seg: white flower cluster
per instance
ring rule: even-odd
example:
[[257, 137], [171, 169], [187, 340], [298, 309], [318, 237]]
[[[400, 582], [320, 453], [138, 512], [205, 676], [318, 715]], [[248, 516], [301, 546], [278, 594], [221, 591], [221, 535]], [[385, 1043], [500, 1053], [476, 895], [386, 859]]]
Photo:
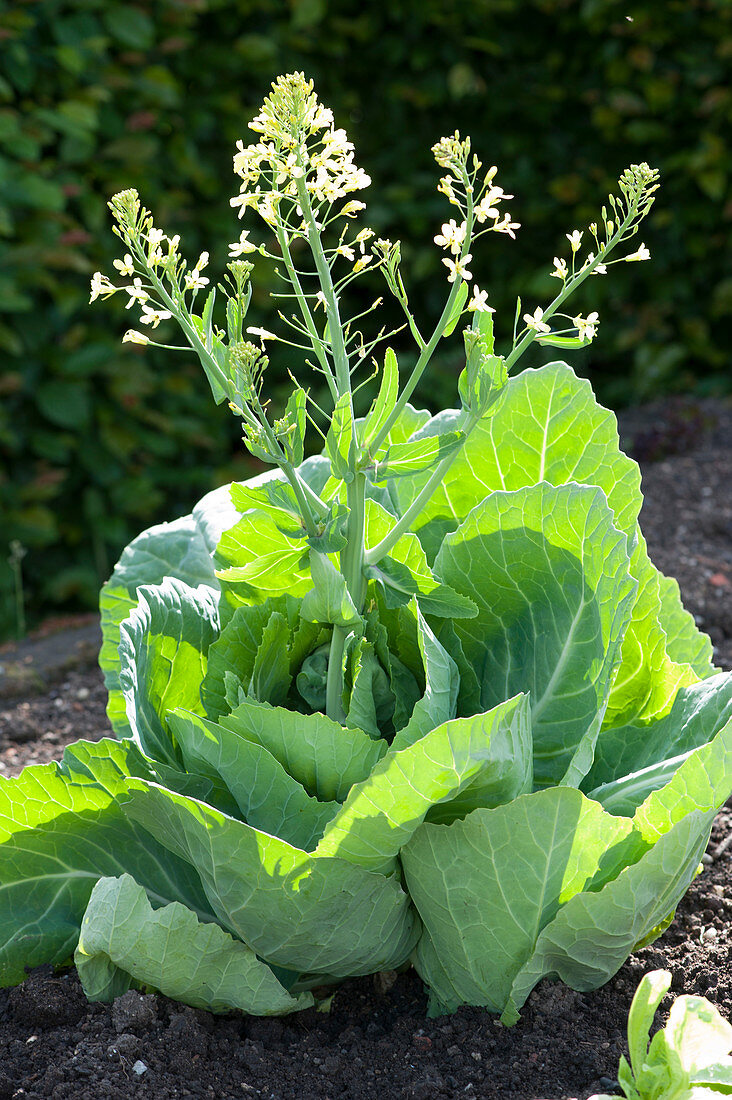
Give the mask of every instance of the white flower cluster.
[[[155, 281], [159, 287], [163, 279], [167, 280], [174, 300], [181, 300], [186, 291], [196, 292], [208, 285], [210, 279], [202, 274], [209, 261], [209, 252], [202, 252], [193, 268], [188, 270], [178, 251], [180, 240], [178, 234], [170, 237], [154, 226], [149, 211], [141, 209], [137, 192], [131, 189], [115, 195], [108, 204], [116, 220], [115, 232], [131, 250], [124, 253], [123, 258], [114, 260], [113, 264], [120, 275], [132, 281], [126, 285], [116, 286], [102, 272], [95, 272], [91, 281], [90, 302], [121, 292], [128, 294], [127, 309], [137, 306], [141, 309], [140, 323], [155, 328], [174, 314], [153, 299]], [[145, 334], [131, 328], [124, 335], [123, 342], [144, 345], [152, 342]]]
[[[247, 146], [239, 139], [234, 160], [234, 171], [243, 181], [238, 195], [231, 199], [231, 205], [239, 208], [239, 217], [248, 208], [256, 209], [268, 224], [275, 224], [277, 205], [284, 196], [298, 202], [298, 181], [302, 180], [307, 191], [317, 204], [332, 203], [371, 184], [370, 177], [354, 164], [354, 147], [344, 130], [335, 128], [332, 111], [319, 103], [311, 81], [306, 81], [302, 73], [284, 75], [272, 84], [272, 93], [265, 99], [261, 112], [250, 124], [251, 129], [262, 135], [262, 140]], [[351, 217], [363, 204], [349, 203], [340, 213]]]

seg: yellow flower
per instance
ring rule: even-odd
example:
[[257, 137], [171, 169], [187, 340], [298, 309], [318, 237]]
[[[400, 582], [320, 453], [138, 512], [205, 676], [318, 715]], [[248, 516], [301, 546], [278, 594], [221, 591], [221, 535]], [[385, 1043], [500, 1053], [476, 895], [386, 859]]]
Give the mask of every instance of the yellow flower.
[[575, 253], [580, 249], [583, 232], [575, 229], [571, 234], [565, 234], [571, 246], [572, 252]]
[[543, 321], [543, 308], [537, 307], [532, 315], [527, 313], [523, 315], [523, 319], [527, 327], [531, 330], [541, 333], [548, 333], [552, 330], [547, 323]]
[[597, 326], [599, 322], [598, 312], [594, 311], [585, 318], [580, 315], [573, 318], [573, 323], [578, 331], [578, 335], [581, 340], [592, 340], [596, 333]]
[[[607, 272], [607, 266], [603, 263], [598, 263], [594, 268], [592, 272], [593, 275], [605, 275]], [[585, 266], [591, 264], [595, 258], [595, 254], [590, 251], [585, 262]]]
[[458, 278], [468, 281], [472, 279], [472, 274], [467, 269], [467, 265], [472, 259], [472, 255], [468, 254], [463, 257], [454, 261], [448, 258], [443, 258], [442, 262], [447, 266], [449, 271], [448, 278], [448, 282], [454, 283]]
[[473, 312], [487, 312], [494, 313], [495, 309], [487, 304], [487, 292], [480, 290], [476, 285], [473, 291], [473, 295], [467, 306], [467, 310]]
[[90, 304], [95, 301], [98, 297], [108, 298], [119, 289], [112, 285], [108, 277], [99, 272], [95, 272], [91, 280], [91, 289]]
[[128, 342], [139, 345], [146, 345], [150, 343], [150, 341], [146, 335], [135, 330], [127, 330], [122, 338], [122, 342]]
[[209, 283], [209, 279], [202, 276], [197, 266], [193, 270], [185, 275], [185, 290], [196, 290], [201, 289]]
[[133, 279], [133, 286], [129, 286], [124, 288], [130, 297], [128, 302], [125, 308], [129, 309], [137, 302], [142, 303], [146, 302], [150, 296], [142, 287], [142, 282], [140, 278]]
[[149, 324], [156, 329], [160, 321], [167, 319], [171, 317], [171, 312], [166, 310], [149, 307], [146, 303], [142, 303], [142, 315], [140, 319], [142, 324]]
[[356, 243], [359, 243], [362, 256], [365, 252], [365, 242], [374, 236], [374, 231], [369, 228], [363, 228], [357, 235], [355, 239]]
[[651, 255], [649, 250], [642, 242], [637, 251], [634, 253], [625, 257], [626, 262], [642, 261], [650, 259]]
[[129, 254], [125, 254], [123, 260], [114, 259], [113, 266], [124, 276], [134, 276], [134, 264], [133, 257]]
[[465, 221], [459, 227], [454, 219], [450, 219], [449, 223], [443, 223], [441, 227], [441, 233], [435, 236], [434, 240], [440, 247], [449, 248], [453, 255], [458, 255], [465, 240], [467, 227]]
[[510, 215], [506, 213], [502, 220], [494, 222], [496, 223], [490, 228], [493, 231], [506, 234], [515, 240], [515, 234], [514, 230], [521, 227], [521, 223], [511, 221]]
[[341, 215], [349, 217], [353, 217], [360, 211], [366, 208], [366, 204], [356, 200], [352, 200], [344, 205], [340, 212]]
[[229, 257], [235, 258], [243, 254], [255, 252], [258, 247], [248, 240], [250, 231], [244, 229], [240, 234], [239, 241], [229, 244]]
[[259, 336], [261, 341], [270, 340], [277, 340], [278, 338], [275, 334], [261, 327], [247, 327], [247, 333]]
[[554, 258], [554, 269], [551, 273], [551, 276], [566, 280], [568, 273], [568, 267], [566, 261], [562, 258], [555, 257]]

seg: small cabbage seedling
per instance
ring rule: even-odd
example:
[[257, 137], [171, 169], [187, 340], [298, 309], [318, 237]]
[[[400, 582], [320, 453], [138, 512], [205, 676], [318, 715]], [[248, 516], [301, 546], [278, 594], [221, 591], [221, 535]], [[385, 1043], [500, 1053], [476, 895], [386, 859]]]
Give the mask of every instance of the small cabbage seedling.
[[[132, 985], [151, 987], [194, 1006], [282, 1014], [312, 1004], [314, 989], [412, 962], [428, 987], [432, 1014], [478, 1004], [513, 1022], [534, 985], [549, 973], [584, 991], [606, 982], [635, 947], [658, 936], [696, 873], [717, 810], [732, 792], [732, 677], [713, 668], [711, 644], [681, 605], [678, 586], [655, 569], [638, 526], [640, 470], [619, 448], [615, 419], [564, 362], [523, 369], [535, 343], [571, 350], [595, 339], [599, 321], [566, 305], [589, 277], [604, 277], [614, 263], [648, 259], [646, 245], [629, 245], [655, 198], [658, 174], [644, 163], [624, 170], [598, 221], [572, 232], [548, 274], [558, 289], [552, 301], [517, 310], [504, 342], [495, 335], [488, 292], [471, 279], [472, 251], [483, 237], [508, 242], [520, 227], [504, 207], [510, 199], [458, 132], [434, 145], [440, 192], [452, 211], [434, 236], [446, 282], [443, 308], [429, 324], [412, 308], [401, 272], [401, 248], [359, 223], [368, 176], [355, 163], [353, 146], [301, 73], [278, 78], [233, 161], [240, 184], [232, 206], [260, 220], [231, 243], [226, 278], [212, 289], [206, 252], [191, 264], [130, 189], [110, 200], [122, 250], [115, 279], [95, 273], [91, 298], [124, 295], [141, 318], [124, 340], [147, 346], [169, 321], [182, 333], [182, 353], [198, 355], [213, 393], [240, 420], [245, 445], [268, 469], [256, 478], [212, 491], [186, 516], [143, 532], [124, 552], [101, 596], [104, 671], [115, 738], [71, 745], [61, 760], [0, 781], [0, 982], [21, 982], [27, 966], [75, 960], [88, 997], [109, 1000]], [[432, 414], [410, 403], [442, 344], [460, 325], [465, 358], [455, 408]], [[405, 316], [402, 345], [373, 323], [380, 301], [362, 315], [349, 306], [352, 282], [379, 276]], [[272, 329], [249, 323], [254, 255], [276, 265], [282, 288]], [[285, 344], [295, 382], [277, 410], [267, 396], [268, 345]], [[353, 397], [377, 377], [370, 408], [361, 418]]]
[[[659, 969], [644, 976], [634, 996], [629, 1015], [627, 1031], [630, 1063], [621, 1055], [618, 1080], [626, 1100], [708, 1100], [732, 1094], [732, 1059], [728, 1056], [732, 1046], [732, 1027], [706, 998], [684, 995], [677, 997], [670, 1010], [667, 1025], [649, 1041], [651, 1025], [659, 1004], [671, 985], [671, 973]], [[589, 1100], [619, 1100], [615, 1096], [595, 1095]]]

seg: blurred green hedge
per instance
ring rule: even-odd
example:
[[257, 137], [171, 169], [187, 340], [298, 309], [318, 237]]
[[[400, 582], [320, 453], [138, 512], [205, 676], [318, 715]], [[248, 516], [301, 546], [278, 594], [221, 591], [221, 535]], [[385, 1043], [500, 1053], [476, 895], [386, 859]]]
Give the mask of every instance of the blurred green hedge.
[[[620, 404], [674, 389], [712, 391], [730, 386], [725, 334], [732, 298], [730, 267], [730, 151], [732, 6], [724, 0], [491, 0], [392, 0], [384, 5], [356, 0], [151, 0], [17, 0], [0, 15], [0, 602], [0, 636], [15, 629], [6, 546], [16, 538], [28, 549], [23, 568], [30, 621], [60, 610], [95, 605], [97, 589], [126, 541], [147, 524], [182, 513], [208, 487], [247, 470], [229, 415], [214, 406], [194, 362], [119, 344], [128, 319], [117, 300], [88, 307], [88, 278], [96, 268], [111, 274], [116, 251], [105, 204], [110, 193], [135, 185], [163, 229], [180, 233], [190, 255], [209, 247], [216, 277], [239, 227], [227, 203], [237, 184], [230, 170], [233, 146], [275, 75], [300, 67], [315, 78], [319, 93], [356, 140], [358, 161], [374, 178], [367, 220], [383, 235], [401, 238], [413, 304], [429, 322], [446, 287], [433, 236], [448, 209], [437, 192], [430, 146], [444, 132], [470, 132], [483, 161], [500, 165], [499, 182], [516, 197], [511, 207], [523, 227], [516, 242], [497, 237], [472, 264], [477, 279], [499, 311], [499, 332], [509, 333], [518, 291], [532, 307], [552, 292], [548, 272], [568, 230], [588, 224], [624, 166], [643, 159], [663, 169], [663, 191], [642, 236], [654, 255], [651, 263], [617, 267], [607, 279], [591, 280], [579, 309], [599, 309], [604, 325], [590, 358], [577, 362], [608, 401]], [[458, 339], [424, 400], [451, 400], [459, 354]], [[271, 324], [267, 297], [271, 276], [263, 274], [254, 307]]]

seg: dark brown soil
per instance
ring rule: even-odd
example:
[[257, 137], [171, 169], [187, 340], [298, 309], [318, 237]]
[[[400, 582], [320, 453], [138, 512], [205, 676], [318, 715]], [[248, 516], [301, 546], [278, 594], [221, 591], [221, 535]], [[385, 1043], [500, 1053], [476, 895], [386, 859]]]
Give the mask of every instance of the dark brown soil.
[[[642, 973], [661, 966], [673, 971], [673, 992], [701, 993], [732, 1017], [732, 848], [720, 849], [732, 832], [732, 806], [717, 817], [706, 863], [661, 940], [632, 957], [613, 980], [596, 993], [579, 994], [546, 980], [532, 993], [519, 1025], [508, 1030], [485, 1012], [465, 1008], [451, 1017], [427, 1021], [423, 987], [413, 972], [352, 981], [337, 990], [329, 1014], [312, 1010], [283, 1019], [223, 1018], [187, 1008], [160, 996], [129, 993], [110, 1006], [87, 1005], [73, 971], [36, 970], [21, 987], [0, 992], [0, 1100], [114, 1100], [131, 1097], [290, 1100], [446, 1100], [463, 1096], [495, 1100], [584, 1099], [594, 1092], [611, 1090], [624, 1040], [628, 1005]], [[683, 405], [624, 420], [625, 437], [637, 440], [638, 458], [670, 453], [676, 440], [686, 452], [644, 464], [645, 503], [641, 520], [652, 557], [664, 571], [678, 577], [685, 602], [714, 641], [716, 664], [732, 669], [732, 412], [729, 407], [704, 408], [701, 420], [692, 411], [690, 430], [675, 427], [677, 411], [686, 424]], [[108, 733], [101, 675], [80, 657], [71, 670], [46, 656], [42, 682], [59, 681], [42, 693], [0, 699], [0, 774], [14, 775], [26, 764], [57, 758], [65, 744], [81, 737], [96, 739]], [[57, 657], [66, 655], [76, 634], [58, 634]], [[23, 650], [23, 661], [33, 667], [33, 646]], [[0, 653], [0, 665], [12, 663], [12, 651]]]

